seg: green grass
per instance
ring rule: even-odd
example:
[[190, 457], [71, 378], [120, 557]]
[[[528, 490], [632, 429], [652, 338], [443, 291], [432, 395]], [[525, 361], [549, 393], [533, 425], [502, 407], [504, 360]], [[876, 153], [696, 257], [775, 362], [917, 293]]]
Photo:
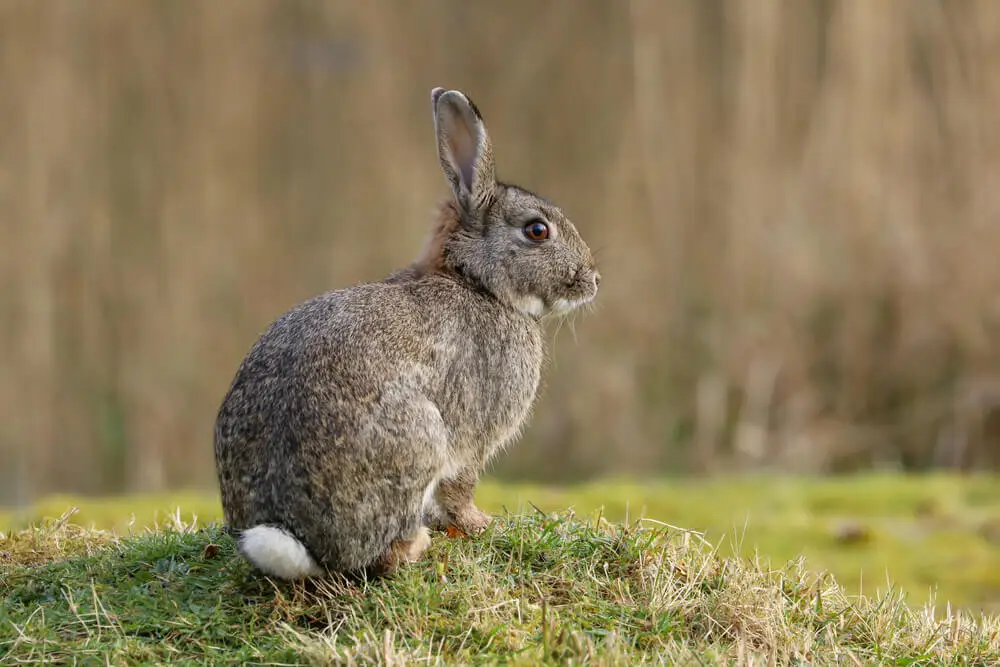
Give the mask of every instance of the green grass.
[[[612, 522], [642, 516], [701, 532], [725, 555], [737, 554], [780, 563], [805, 555], [809, 568], [830, 571], [848, 592], [872, 595], [887, 590], [889, 583], [906, 593], [909, 602], [919, 606], [932, 599], [973, 612], [1000, 613], [1000, 476], [898, 476], [886, 474], [838, 478], [751, 477], [637, 483], [608, 481], [558, 489], [531, 485], [502, 485], [489, 481], [480, 486], [476, 499], [486, 511], [524, 513], [536, 506], [547, 512], [571, 508], [584, 517], [600, 510]], [[196, 493], [177, 493], [168, 495], [94, 499], [51, 497], [25, 512], [0, 514], [0, 529], [24, 527], [43, 518], [61, 515], [70, 505], [81, 508], [73, 520], [80, 525], [126, 532], [133, 513], [135, 530], [165, 519], [180, 506], [180, 520], [209, 522], [222, 518], [216, 496]]]
[[426, 557], [389, 580], [354, 582], [332, 580], [302, 584], [274, 583], [255, 574], [235, 552], [233, 541], [217, 524], [201, 527], [179, 523], [122, 538], [60, 520], [7, 535], [0, 545], [5, 563], [0, 569], [0, 659], [1, 664], [598, 664], [602, 665], [760, 663], [766, 660], [779, 664], [994, 664], [1000, 660], [1000, 621], [913, 609], [894, 592], [875, 598], [850, 597], [830, 576], [811, 574], [799, 560], [774, 567], [746, 558], [724, 558], [698, 535], [649, 521], [615, 524], [597, 518], [582, 520], [570, 513], [532, 514], [499, 516], [485, 534], [474, 540], [436, 537]]

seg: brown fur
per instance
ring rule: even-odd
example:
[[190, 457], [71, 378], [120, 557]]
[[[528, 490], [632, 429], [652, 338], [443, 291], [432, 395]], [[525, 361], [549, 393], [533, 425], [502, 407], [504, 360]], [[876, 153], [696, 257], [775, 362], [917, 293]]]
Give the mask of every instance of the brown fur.
[[417, 275], [421, 276], [433, 273], [444, 273], [450, 270], [445, 261], [444, 248], [449, 238], [459, 229], [461, 222], [461, 214], [457, 204], [451, 200], [441, 201], [438, 207], [435, 224], [430, 238], [423, 252], [413, 265]]

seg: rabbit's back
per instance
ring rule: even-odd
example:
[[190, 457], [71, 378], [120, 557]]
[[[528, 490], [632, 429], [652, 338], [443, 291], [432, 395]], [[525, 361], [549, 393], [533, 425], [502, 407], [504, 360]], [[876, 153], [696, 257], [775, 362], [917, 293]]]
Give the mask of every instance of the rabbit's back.
[[[296, 419], [313, 413], [334, 417], [343, 432], [363, 428], [364, 412], [356, 409], [374, 401], [388, 386], [408, 386], [435, 402], [456, 439], [489, 439], [525, 412], [536, 390], [544, 352], [540, 326], [502, 304], [445, 276], [427, 276], [420, 280], [398, 284], [374, 282], [324, 294], [296, 306], [274, 322], [254, 344], [237, 373], [224, 403], [223, 417], [255, 414]], [[266, 417], [262, 425], [278, 423]], [[518, 413], [507, 420], [504, 415], [511, 412]]]

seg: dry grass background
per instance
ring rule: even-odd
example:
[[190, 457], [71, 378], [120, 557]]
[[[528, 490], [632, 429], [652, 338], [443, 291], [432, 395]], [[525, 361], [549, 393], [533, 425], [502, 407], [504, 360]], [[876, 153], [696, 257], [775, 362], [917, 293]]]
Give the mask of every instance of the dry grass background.
[[0, 502], [19, 502], [52, 490], [98, 492], [212, 484], [211, 431], [215, 410], [244, 352], [267, 323], [294, 303], [323, 290], [381, 276], [410, 260], [425, 239], [433, 204], [447, 192], [434, 155], [428, 96], [432, 85], [465, 88], [481, 107], [495, 140], [500, 174], [559, 201], [600, 254], [604, 283], [597, 310], [556, 335], [545, 392], [526, 438], [499, 466], [503, 474], [553, 479], [601, 474], [766, 468], [824, 472], [878, 466], [996, 467], [1000, 462], [1000, 358], [995, 344], [1000, 302], [1000, 190], [992, 184], [1000, 166], [1000, 4], [991, 0], [931, 1], [510, 0], [504, 3], [428, 0], [410, 3], [278, 0], [3, 0], [0, 14]]

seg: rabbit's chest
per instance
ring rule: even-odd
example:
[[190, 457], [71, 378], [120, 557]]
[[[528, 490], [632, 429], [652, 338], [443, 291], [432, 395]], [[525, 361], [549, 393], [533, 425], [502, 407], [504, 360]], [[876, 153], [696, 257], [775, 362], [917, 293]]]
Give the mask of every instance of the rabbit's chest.
[[445, 375], [439, 408], [450, 428], [453, 446], [481, 456], [488, 456], [517, 436], [530, 412], [539, 384], [543, 355], [541, 335], [529, 330], [521, 331], [501, 331], [480, 340], [469, 340], [464, 350], [457, 356]]
[[484, 374], [487, 379], [480, 388], [478, 397], [474, 399], [483, 419], [482, 435], [484, 440], [498, 447], [506, 444], [510, 440], [516, 437], [529, 414], [538, 390], [542, 358], [540, 345], [537, 354], [532, 354], [530, 359], [513, 355], [507, 358], [494, 359]]

